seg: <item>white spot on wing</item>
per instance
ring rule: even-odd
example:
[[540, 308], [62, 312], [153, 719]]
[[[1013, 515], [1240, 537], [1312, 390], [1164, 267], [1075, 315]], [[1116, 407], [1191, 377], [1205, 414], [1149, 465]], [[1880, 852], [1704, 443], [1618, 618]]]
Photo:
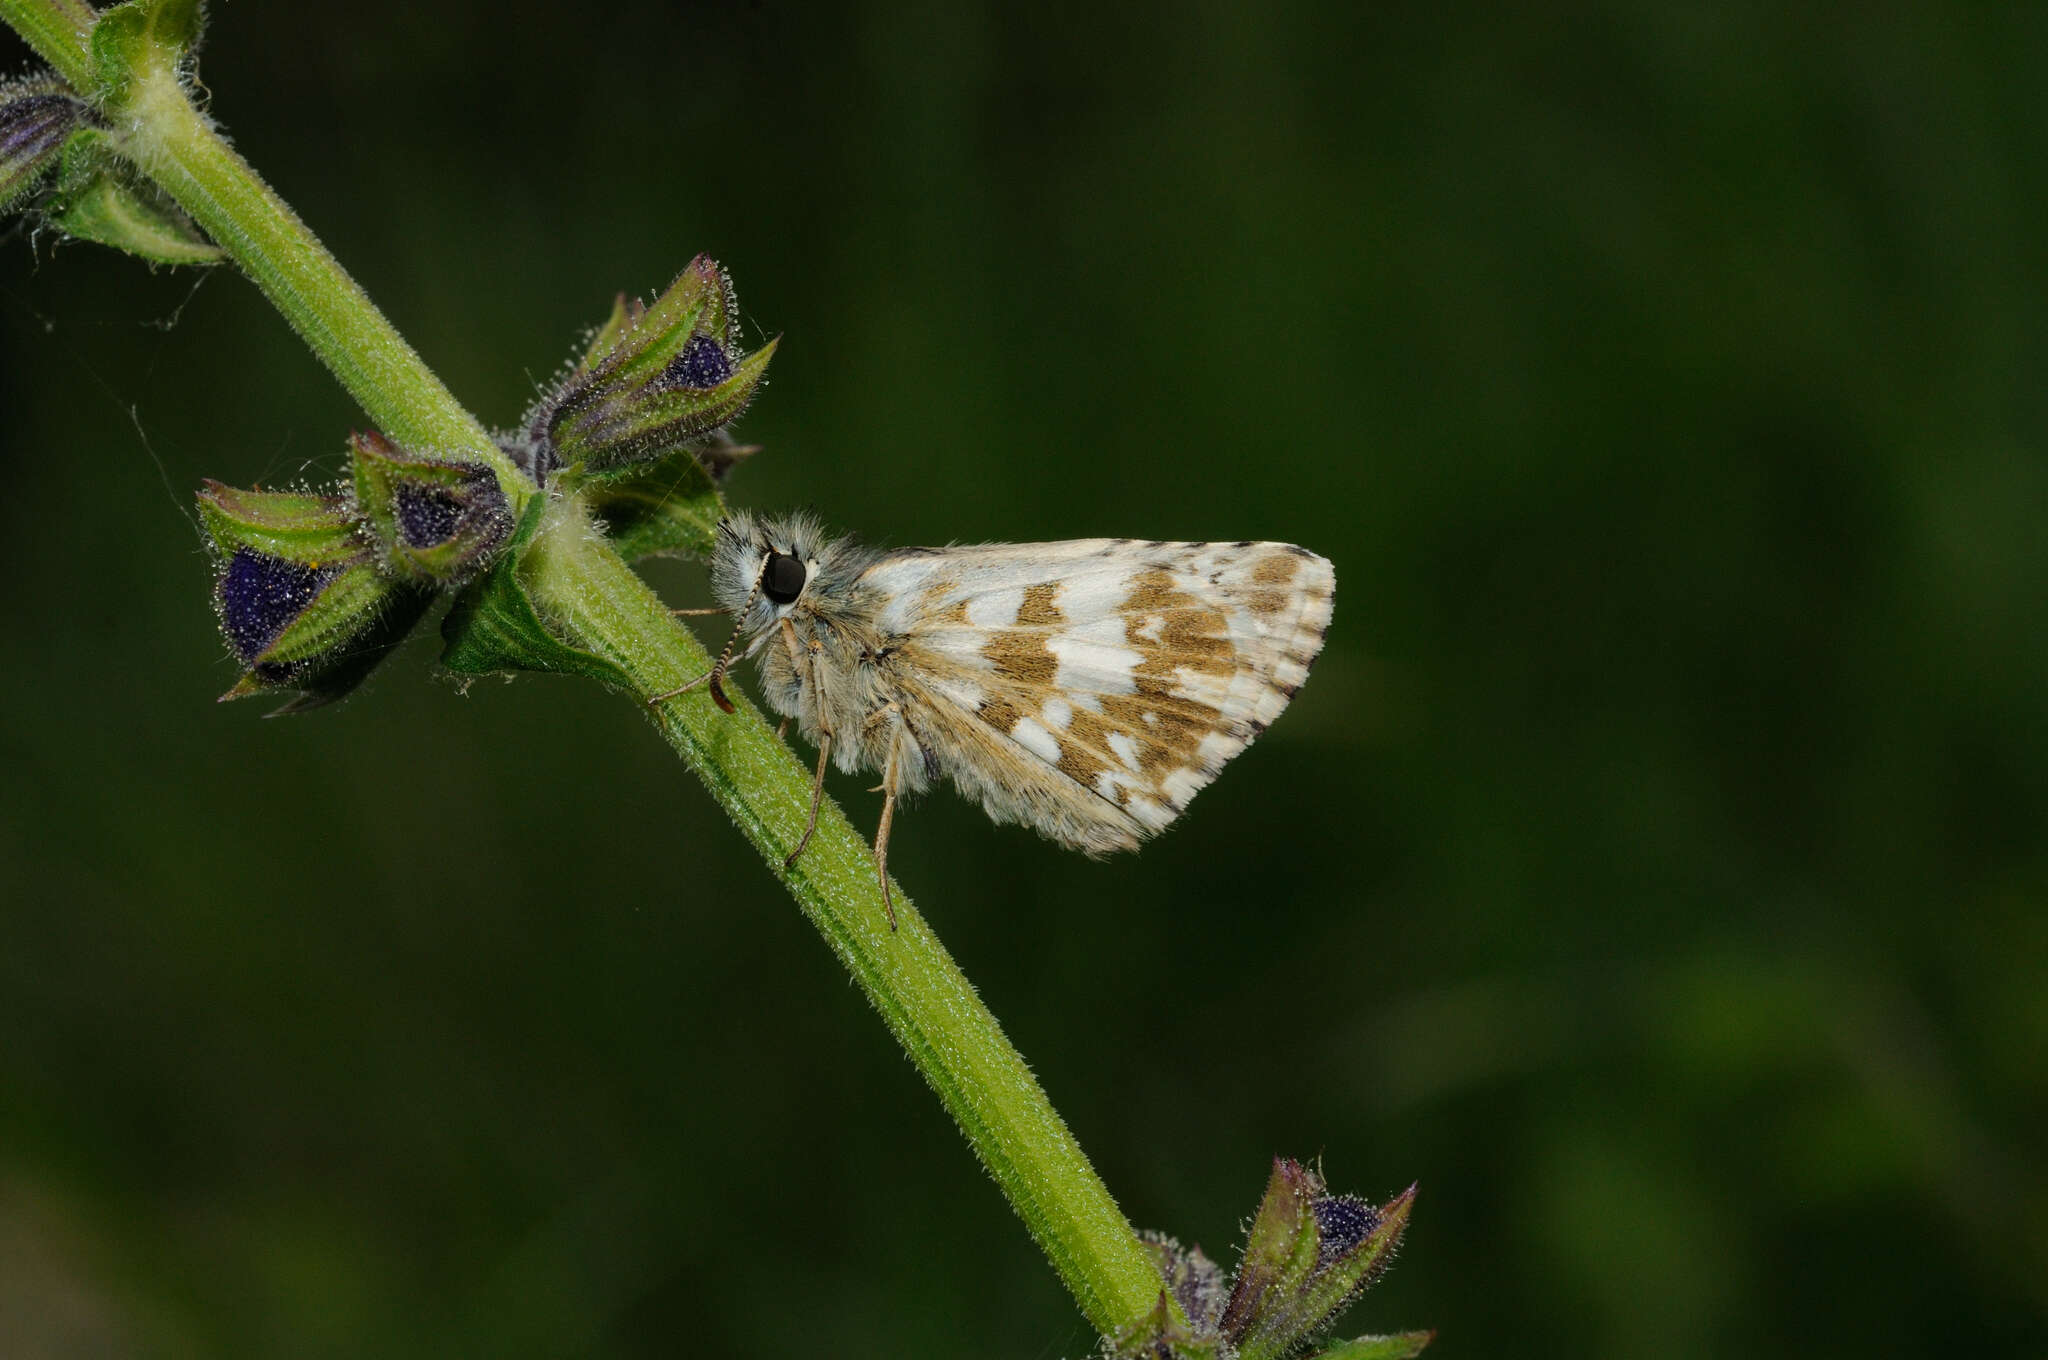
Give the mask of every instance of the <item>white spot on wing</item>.
[[1062, 630], [1058, 635], [1060, 639], [1122, 649], [1127, 640], [1126, 626], [1121, 616], [1111, 615], [1106, 617], [1090, 619]]
[[1023, 592], [1017, 588], [1006, 588], [975, 596], [968, 601], [967, 614], [969, 622], [976, 627], [996, 629], [1006, 628], [1014, 624], [1022, 604]]
[[[1060, 662], [1054, 681], [1056, 688], [1078, 694], [1127, 694], [1135, 692], [1134, 671], [1142, 659], [1138, 653], [1122, 645], [1111, 645], [1068, 632], [1055, 634], [1046, 639], [1046, 647]], [[1120, 629], [1116, 641], [1122, 642]]]
[[930, 677], [930, 683], [935, 693], [964, 711], [971, 713], [977, 710], [983, 701], [982, 689], [967, 677], [956, 674], [936, 674]]
[[1048, 727], [1053, 731], [1064, 732], [1071, 723], [1073, 710], [1068, 701], [1057, 696], [1047, 698], [1042, 709], [1042, 714]]
[[1139, 769], [1136, 743], [1125, 733], [1118, 731], [1110, 731], [1107, 736], [1107, 742], [1111, 749], [1127, 768], [1134, 772]]
[[1019, 719], [1010, 732], [1012, 738], [1048, 764], [1057, 764], [1060, 754], [1058, 742], [1046, 728], [1030, 717], [1024, 717]]

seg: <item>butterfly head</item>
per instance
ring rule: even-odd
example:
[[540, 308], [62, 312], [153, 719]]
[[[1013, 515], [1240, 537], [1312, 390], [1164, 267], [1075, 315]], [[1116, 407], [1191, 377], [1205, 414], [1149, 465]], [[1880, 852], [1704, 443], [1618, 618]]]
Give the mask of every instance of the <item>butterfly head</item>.
[[816, 590], [821, 566], [830, 545], [817, 523], [805, 515], [765, 518], [746, 511], [733, 511], [720, 522], [711, 567], [711, 585], [718, 604], [733, 615], [738, 633], [756, 634], [790, 613], [809, 590]]

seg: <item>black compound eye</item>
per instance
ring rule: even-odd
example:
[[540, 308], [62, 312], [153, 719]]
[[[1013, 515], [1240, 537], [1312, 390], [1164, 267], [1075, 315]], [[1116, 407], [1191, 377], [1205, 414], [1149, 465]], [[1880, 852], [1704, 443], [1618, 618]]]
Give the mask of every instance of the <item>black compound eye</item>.
[[775, 604], [788, 604], [794, 601], [802, 591], [807, 578], [806, 568], [800, 560], [792, 555], [776, 552], [770, 555], [762, 577], [762, 591]]

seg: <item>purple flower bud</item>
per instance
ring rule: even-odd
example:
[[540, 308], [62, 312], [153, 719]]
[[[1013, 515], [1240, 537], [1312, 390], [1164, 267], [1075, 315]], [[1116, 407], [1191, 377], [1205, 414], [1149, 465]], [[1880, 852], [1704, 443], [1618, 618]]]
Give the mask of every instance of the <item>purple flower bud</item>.
[[[513, 456], [543, 475], [558, 467], [581, 465], [586, 475], [599, 478], [626, 476], [681, 449], [696, 450], [721, 439], [726, 426], [743, 412], [758, 387], [777, 341], [743, 357], [736, 348], [733, 299], [728, 278], [710, 258], [699, 256], [651, 306], [620, 299], [569, 376], [530, 413]], [[705, 459], [706, 470], [715, 476], [731, 464]]]
[[246, 672], [223, 699], [276, 691], [296, 691], [299, 697], [282, 711], [294, 711], [337, 699], [354, 687], [412, 628], [433, 598], [433, 591], [392, 577], [379, 569], [374, 544], [342, 495], [309, 491], [244, 491], [209, 482], [198, 497], [200, 512], [219, 562], [213, 597], [225, 637]]
[[1312, 1202], [1319, 1235], [1318, 1268], [1323, 1269], [1362, 1243], [1380, 1226], [1381, 1216], [1378, 1210], [1364, 1201], [1351, 1196], [1324, 1196]]
[[223, 629], [237, 656], [246, 664], [255, 665], [287, 625], [304, 613], [339, 569], [332, 567], [313, 567], [239, 547], [234, 550], [218, 581], [217, 598]]
[[351, 451], [356, 502], [393, 572], [430, 584], [453, 584], [471, 576], [506, 543], [512, 527], [509, 503], [490, 468], [480, 462], [413, 456], [374, 431], [352, 436]]
[[[1250, 1225], [1242, 1258], [1225, 1298], [1219, 1272], [1198, 1252], [1185, 1252], [1168, 1239], [1148, 1238], [1146, 1242], [1172, 1295], [1188, 1319], [1187, 1329], [1161, 1324], [1159, 1354], [1229, 1356], [1242, 1360], [1275, 1360], [1298, 1353], [1304, 1344], [1327, 1329], [1339, 1313], [1383, 1271], [1406, 1223], [1413, 1189], [1380, 1209], [1352, 1196], [1330, 1195], [1317, 1172], [1289, 1159], [1276, 1158], [1264, 1198]], [[1425, 1333], [1388, 1339], [1391, 1354], [1412, 1355], [1428, 1343]]]
[[409, 547], [421, 549], [436, 547], [452, 538], [461, 522], [463, 507], [454, 495], [437, 488], [425, 488], [406, 484], [395, 487], [395, 509], [400, 541]]
[[0, 86], [0, 210], [26, 196], [56, 163], [68, 138], [90, 120], [87, 104], [51, 81], [25, 81]]
[[731, 376], [733, 364], [722, 345], [708, 335], [692, 334], [682, 349], [663, 370], [660, 383], [663, 387], [706, 389], [714, 387]]

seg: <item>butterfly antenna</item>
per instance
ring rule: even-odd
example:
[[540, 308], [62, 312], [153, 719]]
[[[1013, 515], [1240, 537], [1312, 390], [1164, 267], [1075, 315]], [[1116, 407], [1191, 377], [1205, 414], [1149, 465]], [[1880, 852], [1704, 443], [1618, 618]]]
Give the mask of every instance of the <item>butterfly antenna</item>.
[[736, 627], [721, 652], [709, 676], [708, 692], [719, 708], [727, 714], [736, 713], [737, 709], [723, 691], [722, 680], [744, 626], [744, 622], [761, 587], [770, 557], [765, 554], [749, 594], [736, 616]]

